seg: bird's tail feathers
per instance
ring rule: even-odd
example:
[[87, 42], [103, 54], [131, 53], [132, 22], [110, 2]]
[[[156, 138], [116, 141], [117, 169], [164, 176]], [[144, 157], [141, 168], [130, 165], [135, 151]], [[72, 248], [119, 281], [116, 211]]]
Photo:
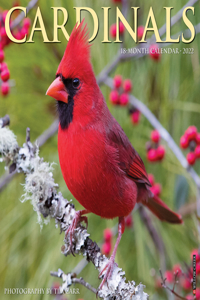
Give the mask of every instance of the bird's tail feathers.
[[183, 223], [182, 216], [172, 211], [158, 196], [155, 195], [151, 198], [144, 202], [143, 200], [143, 204], [150, 209], [152, 213], [158, 217], [161, 221], [165, 221], [171, 223], [178, 224]]

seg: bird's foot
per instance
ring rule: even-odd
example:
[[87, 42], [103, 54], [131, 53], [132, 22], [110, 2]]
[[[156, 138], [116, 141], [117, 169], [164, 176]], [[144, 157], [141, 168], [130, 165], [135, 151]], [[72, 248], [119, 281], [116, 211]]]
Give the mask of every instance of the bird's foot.
[[65, 237], [69, 236], [69, 243], [70, 243], [69, 247], [72, 254], [72, 255], [76, 256], [74, 255], [73, 246], [73, 237], [78, 224], [83, 221], [84, 221], [86, 225], [86, 229], [88, 225], [88, 220], [86, 216], [83, 216], [81, 215], [82, 211], [76, 211], [73, 219], [71, 223], [65, 233]]
[[103, 275], [103, 274], [106, 269], [106, 271], [104, 275], [103, 279], [98, 289], [98, 291], [101, 290], [105, 282], [107, 282], [111, 277], [115, 263], [117, 265], [115, 262], [115, 259], [113, 255], [112, 254], [108, 262], [101, 272], [100, 271], [99, 278]]

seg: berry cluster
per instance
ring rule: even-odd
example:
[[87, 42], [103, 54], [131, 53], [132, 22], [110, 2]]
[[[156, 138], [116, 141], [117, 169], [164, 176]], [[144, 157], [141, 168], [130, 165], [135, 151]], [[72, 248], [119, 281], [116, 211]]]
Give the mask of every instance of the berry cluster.
[[153, 130], [151, 134], [151, 141], [147, 143], [146, 147], [147, 151], [147, 158], [149, 162], [163, 161], [162, 160], [165, 155], [165, 150], [164, 146], [160, 145], [159, 146], [160, 139], [160, 135], [158, 131], [157, 130]]
[[[6, 16], [8, 11], [6, 10], [0, 13], [0, 69], [1, 83], [0, 81], [1, 87], [1, 92], [3, 96], [5, 96], [9, 94], [10, 88], [9, 84], [10, 72], [6, 63], [5, 62], [5, 55], [4, 50], [11, 42], [7, 35], [5, 28], [5, 22]], [[12, 35], [17, 39], [21, 39], [26, 35], [24, 34], [28, 34], [31, 23], [29, 18], [24, 18], [22, 26], [19, 26], [15, 29], [11, 30], [12, 31]], [[12, 29], [12, 19], [11, 22], [10, 26]]]
[[153, 194], [157, 196], [158, 196], [160, 195], [162, 190], [162, 186], [158, 183], [155, 183], [155, 180], [153, 174], [148, 174], [148, 178], [151, 185], [151, 188], [150, 189]]
[[140, 115], [141, 115], [139, 110], [134, 107], [130, 109], [129, 112], [131, 116], [131, 121], [133, 125], [137, 125], [139, 123], [140, 119]]
[[[115, 23], [111, 25], [110, 28], [110, 35], [113, 37], [111, 38], [116, 38], [117, 26]], [[125, 28], [122, 22], [120, 20], [119, 25], [119, 34], [122, 35], [124, 34]]]
[[190, 151], [187, 155], [187, 160], [189, 164], [190, 165], [194, 165], [196, 161], [196, 159], [200, 158], [200, 133], [197, 132], [197, 128], [194, 126], [189, 126], [180, 140], [180, 145], [182, 149], [185, 149], [189, 147]]
[[112, 245], [112, 236], [113, 236], [112, 232], [110, 228], [106, 228], [104, 231], [104, 242], [102, 246], [102, 253], [106, 255], [109, 255], [111, 251]]
[[[192, 268], [193, 255], [196, 255], [196, 279], [198, 283], [198, 281], [200, 277], [200, 256], [198, 252], [198, 249], [194, 249], [191, 253], [191, 262], [189, 267], [188, 265], [187, 271], [183, 272], [180, 264], [175, 264], [172, 269], [173, 270], [167, 270], [164, 275], [164, 278], [166, 278], [166, 284], [168, 284], [173, 287], [176, 280], [176, 283], [180, 285], [184, 292], [185, 295], [186, 293], [185, 299], [189, 300], [193, 300], [195, 296], [191, 296], [193, 295], [187, 293], [192, 293], [193, 287], [192, 289], [193, 273], [193, 266]], [[160, 277], [159, 279], [157, 278], [155, 284], [157, 289], [162, 287]], [[196, 300], [200, 300], [200, 288], [196, 288]]]
[[124, 106], [128, 104], [129, 100], [129, 94], [128, 94], [132, 89], [132, 84], [130, 79], [127, 79], [123, 81], [122, 77], [120, 75], [116, 75], [113, 80], [114, 90], [112, 90], [109, 97], [112, 104], [116, 105], [120, 105]]

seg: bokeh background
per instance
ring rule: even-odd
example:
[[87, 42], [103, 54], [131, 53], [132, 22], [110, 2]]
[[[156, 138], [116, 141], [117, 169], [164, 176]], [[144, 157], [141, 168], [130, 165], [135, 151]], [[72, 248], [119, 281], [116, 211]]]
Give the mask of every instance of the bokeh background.
[[[41, 230], [37, 220], [37, 216], [29, 202], [21, 204], [20, 199], [23, 193], [24, 175], [18, 174], [0, 194], [0, 275], [1, 299], [27, 299], [54, 299], [51, 295], [4, 295], [4, 288], [50, 288], [56, 280], [50, 276], [50, 271], [57, 271], [58, 267], [69, 273], [83, 257], [63, 257], [60, 249], [62, 245], [64, 236], [55, 227], [53, 220]], [[189, 125], [195, 125], [200, 131], [200, 104], [199, 100], [200, 90], [200, 68], [199, 63], [200, 35], [196, 35], [195, 40], [189, 45], [181, 43], [170, 46], [181, 49], [189, 47], [194, 48], [194, 55], [184, 55], [178, 54], [162, 55], [160, 62], [155, 62], [148, 56], [137, 60], [121, 63], [111, 75], [120, 74], [125, 78], [130, 78], [133, 83], [133, 94], [148, 106], [162, 124], [169, 132], [178, 144], [182, 135]], [[25, 142], [26, 127], [30, 127], [32, 142], [56, 119], [56, 108], [55, 101], [44, 95], [54, 76], [68, 41], [59, 33], [61, 43], [51, 44], [42, 42], [41, 34], [36, 32], [34, 36], [35, 43], [18, 45], [12, 44], [5, 49], [6, 61], [11, 73], [11, 78], [16, 82], [8, 97], [4, 98], [0, 95], [0, 117], [9, 114], [11, 121], [10, 127], [16, 135], [20, 146]], [[177, 211], [181, 208], [183, 214], [184, 224], [180, 226], [162, 223], [149, 213], [152, 222], [164, 242], [166, 269], [172, 269], [173, 265], [179, 263], [185, 270], [185, 263], [191, 264], [190, 253], [193, 249], [198, 247], [198, 237], [195, 205], [196, 187], [187, 172], [182, 167], [173, 153], [162, 140], [166, 148], [166, 156], [162, 163], [151, 164], [147, 161], [145, 145], [150, 138], [152, 127], [142, 115], [140, 123], [136, 126], [132, 125], [127, 108], [112, 106], [109, 101], [110, 89], [102, 84], [101, 88], [111, 112], [123, 128], [132, 143], [143, 159], [148, 173], [154, 174], [156, 181], [162, 185], [162, 199], [173, 209]], [[158, 251], [137, 211], [133, 215], [134, 224], [132, 228], [126, 230], [120, 243], [116, 258], [117, 263], [126, 271], [126, 280], [135, 280], [137, 284], [141, 282], [146, 285], [145, 291], [150, 295], [150, 299], [173, 299], [165, 290], [156, 288], [155, 284], [161, 266]], [[52, 6], [61, 6], [67, 9], [69, 17], [66, 29], [70, 33], [75, 24], [75, 13], [74, 6], [84, 6], [93, 8], [98, 15], [100, 21], [98, 37], [93, 41], [91, 52], [92, 65], [97, 76], [119, 51], [119, 43], [102, 44], [103, 34], [103, 13], [102, 6], [111, 6], [109, 24], [115, 23], [115, 6], [110, 0], [88, 1], [77, 1], [52, 0], [39, 2], [48, 36], [52, 40], [53, 28], [53, 17]], [[73, 199], [76, 209], [82, 208], [68, 190], [62, 177], [57, 152], [57, 135], [53, 135], [40, 150], [40, 156], [44, 157], [45, 161], [54, 162], [54, 177], [64, 197], [68, 199]], [[144, 26], [150, 6], [153, 7], [158, 27], [162, 26], [165, 22], [165, 13], [164, 6], [174, 6], [174, 15], [187, 1], [139, 1], [130, 1], [130, 6], [140, 6], [138, 24]], [[102, 243], [103, 230], [108, 227], [112, 228], [118, 220], [105, 220], [91, 214], [89, 218], [89, 225], [88, 230], [93, 240]], [[91, 263], [84, 268], [80, 275], [88, 282], [97, 288], [100, 283], [97, 272]], [[80, 288], [80, 295], [68, 295], [67, 299], [95, 299], [95, 295], [81, 286], [75, 286]], [[195, 6], [195, 16], [189, 15], [191, 22], [196, 25], [199, 21], [200, 7], [198, 2]], [[186, 28], [181, 19], [172, 29], [172, 35]], [[125, 38], [125, 47], [130, 48], [136, 45], [127, 32]], [[4, 9], [10, 9], [12, 5], [5, 0], [0, 0], [0, 6]], [[91, 16], [83, 12], [91, 32], [93, 28]], [[129, 8], [127, 19], [133, 27], [133, 12]], [[33, 21], [36, 10], [32, 9], [28, 16]], [[200, 174], [200, 161], [195, 164], [195, 170]], [[0, 164], [0, 175], [4, 174], [4, 164]], [[29, 1], [20, 1], [22, 6], [26, 6]]]

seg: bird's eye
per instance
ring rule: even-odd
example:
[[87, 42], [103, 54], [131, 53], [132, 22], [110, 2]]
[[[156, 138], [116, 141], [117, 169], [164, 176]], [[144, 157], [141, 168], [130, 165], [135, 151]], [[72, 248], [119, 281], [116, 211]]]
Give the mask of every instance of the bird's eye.
[[74, 88], [78, 88], [80, 84], [80, 80], [77, 78], [75, 78], [74, 80], [73, 78], [72, 85]]

